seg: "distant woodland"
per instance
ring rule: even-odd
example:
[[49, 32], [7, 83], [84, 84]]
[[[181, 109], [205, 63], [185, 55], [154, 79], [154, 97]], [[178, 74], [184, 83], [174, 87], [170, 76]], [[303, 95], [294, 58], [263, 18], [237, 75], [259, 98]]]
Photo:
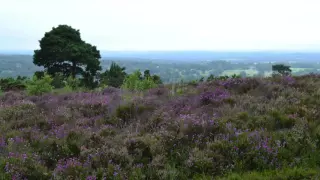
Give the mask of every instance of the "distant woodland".
[[[113, 61], [121, 66], [126, 67], [126, 72], [131, 73], [137, 70], [143, 71], [148, 69], [153, 74], [160, 76], [164, 83], [168, 83], [182, 81], [189, 81], [198, 79], [202, 77], [206, 78], [211, 74], [216, 76], [225, 75], [231, 75], [235, 74], [243, 76], [269, 76], [272, 72], [272, 62], [255, 62], [235, 61], [237, 62], [229, 61], [199, 61], [201, 62], [193, 61], [194, 62], [186, 61], [187, 62], [179, 61], [175, 62], [156, 60], [144, 60], [132, 58], [115, 59], [103, 58], [102, 56], [101, 65], [103, 70], [108, 69]], [[24, 76], [31, 77], [37, 71], [43, 70], [43, 68], [33, 64], [31, 55], [0, 55], [0, 77], [11, 77]], [[291, 66], [293, 76], [294, 75], [300, 75], [320, 72], [320, 62], [282, 62]]]

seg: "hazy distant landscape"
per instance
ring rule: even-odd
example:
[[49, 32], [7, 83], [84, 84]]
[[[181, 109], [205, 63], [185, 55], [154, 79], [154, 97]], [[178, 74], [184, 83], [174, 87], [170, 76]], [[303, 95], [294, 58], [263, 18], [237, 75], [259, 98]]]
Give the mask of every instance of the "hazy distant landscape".
[[[220, 60], [226, 60], [248, 62], [284, 62], [293, 61], [316, 62], [320, 62], [320, 52], [294, 51], [230, 51], [101, 51], [101, 57], [108, 59], [115, 59], [148, 60], [166, 61], [179, 62], [186, 62]], [[18, 51], [0, 51], [0, 55], [33, 55], [33, 51], [24, 50]]]
[[[102, 58], [101, 63], [103, 70], [107, 69], [113, 60], [122, 66], [126, 67], [126, 72], [131, 73], [136, 70], [140, 69], [142, 71], [148, 69], [153, 73], [159, 75], [165, 83], [173, 82], [177, 82], [181, 80], [188, 81], [198, 79], [202, 77], [207, 77], [211, 74], [218, 76], [223, 75], [241, 74], [243, 76], [269, 76], [271, 73], [271, 65], [277, 63], [284, 63], [290, 65], [294, 75], [300, 75], [319, 72], [320, 68], [320, 53], [312, 52], [252, 52], [221, 52], [199, 51], [169, 51], [137, 52], [125, 52], [103, 51], [101, 53]], [[32, 76], [35, 71], [42, 70], [42, 68], [34, 65], [32, 62], [32, 52], [28, 51], [18, 51], [8, 52], [9, 51], [0, 53], [0, 77]]]

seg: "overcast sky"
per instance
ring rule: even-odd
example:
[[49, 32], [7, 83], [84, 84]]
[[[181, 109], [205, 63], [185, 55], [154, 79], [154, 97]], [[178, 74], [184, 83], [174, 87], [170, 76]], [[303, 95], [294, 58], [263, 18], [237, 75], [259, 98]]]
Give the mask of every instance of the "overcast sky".
[[18, 50], [23, 49], [30, 50], [38, 48], [38, 40], [42, 38], [45, 32], [50, 31], [52, 27], [61, 24], [67, 24], [80, 30], [83, 40], [97, 46], [101, 50], [284, 50], [295, 50], [299, 49], [320, 50], [320, 0], [0, 0], [0, 50]]

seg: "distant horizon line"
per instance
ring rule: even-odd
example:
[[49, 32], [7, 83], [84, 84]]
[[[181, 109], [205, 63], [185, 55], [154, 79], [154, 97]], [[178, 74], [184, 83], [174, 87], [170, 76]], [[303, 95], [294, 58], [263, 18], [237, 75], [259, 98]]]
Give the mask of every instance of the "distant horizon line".
[[[99, 50], [99, 51], [104, 53], [108, 52], [115, 53], [146, 53], [151, 52], [149, 53], [166, 52], [213, 52], [211, 53], [218, 52], [271, 52], [269, 53], [276, 52], [280, 52], [301, 53], [320, 53], [320, 50]], [[29, 53], [27, 54], [33, 53], [34, 50], [1, 50], [0, 48], [0, 54], [6, 53], [4, 54], [11, 53], [20, 53], [18, 54], [25, 53]]]

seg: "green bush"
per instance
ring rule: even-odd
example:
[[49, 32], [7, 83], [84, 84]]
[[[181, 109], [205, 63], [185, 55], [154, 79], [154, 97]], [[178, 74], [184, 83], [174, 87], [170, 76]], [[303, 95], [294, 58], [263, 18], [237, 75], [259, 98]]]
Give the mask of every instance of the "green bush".
[[46, 73], [42, 79], [38, 79], [35, 75], [32, 80], [27, 82], [27, 91], [29, 95], [43, 95], [41, 94], [52, 92], [53, 88], [53, 86], [51, 84], [53, 79], [47, 74]]
[[132, 90], [137, 90], [138, 88], [138, 84], [140, 80], [140, 75], [141, 75], [140, 71], [137, 71], [133, 73], [126, 77], [122, 86], [122, 88], [131, 90], [134, 91]]
[[142, 91], [157, 87], [157, 83], [150, 77], [145, 78], [141, 78], [141, 74], [140, 71], [137, 71], [133, 73], [126, 77], [122, 86], [122, 88], [127, 89], [134, 91]]
[[65, 79], [62, 73], [56, 73], [53, 77], [51, 84], [55, 89], [61, 88], [65, 87], [66, 83], [65, 84]]
[[66, 89], [70, 89], [75, 90], [79, 89], [80, 85], [80, 80], [76, 78], [72, 78], [72, 76], [71, 76], [67, 78], [66, 85]]
[[152, 80], [154, 79], [148, 78], [146, 79], [145, 79], [141, 81], [139, 81], [137, 89], [138, 90], [142, 91], [157, 87], [157, 84]]
[[16, 79], [9, 77], [11, 78], [4, 78], [0, 79], [0, 90], [4, 91], [17, 90], [24, 90], [26, 88], [25, 81], [26, 78], [23, 78], [19, 77]]

